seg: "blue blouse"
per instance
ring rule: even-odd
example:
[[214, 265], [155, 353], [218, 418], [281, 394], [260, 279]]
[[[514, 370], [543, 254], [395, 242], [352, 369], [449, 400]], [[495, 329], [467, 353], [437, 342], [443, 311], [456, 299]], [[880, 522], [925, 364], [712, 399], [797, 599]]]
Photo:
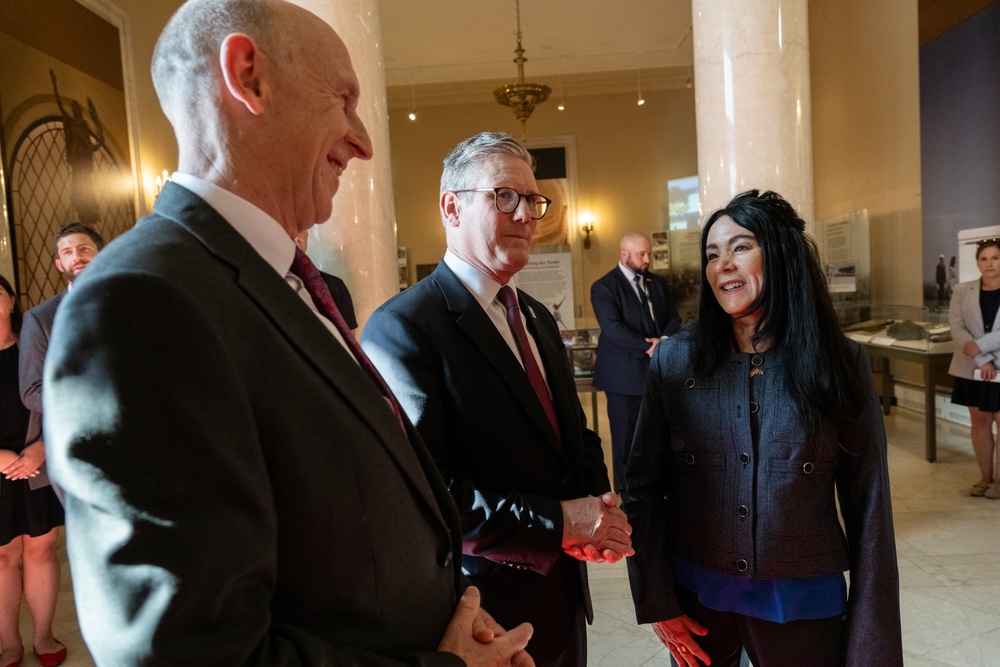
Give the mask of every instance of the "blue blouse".
[[799, 579], [756, 579], [735, 576], [704, 568], [673, 554], [672, 559], [677, 584], [696, 593], [701, 603], [710, 608], [719, 611], [731, 612], [779, 623], [807, 619], [824, 619], [843, 615], [846, 610], [847, 590], [845, 576], [841, 574]]

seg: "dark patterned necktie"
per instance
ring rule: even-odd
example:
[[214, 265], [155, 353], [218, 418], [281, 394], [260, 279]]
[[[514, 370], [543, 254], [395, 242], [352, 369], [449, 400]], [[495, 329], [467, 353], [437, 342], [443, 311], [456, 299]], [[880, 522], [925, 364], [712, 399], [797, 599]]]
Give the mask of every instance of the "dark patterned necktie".
[[646, 333], [650, 334], [653, 322], [648, 299], [644, 288], [641, 282], [642, 278], [637, 272], [634, 276], [633, 281], [638, 292], [641, 307], [645, 316], [646, 314], [645, 323]]
[[401, 427], [405, 431], [399, 405], [387, 384], [364, 352], [340, 313], [324, 280], [319, 271], [305, 253], [297, 247], [296, 252], [290, 271], [301, 280], [317, 309], [331, 320], [354, 356], [358, 364], [380, 391], [390, 405]]
[[506, 318], [517, 343], [528, 379], [538, 398], [557, 436], [560, 435], [557, 416], [544, 378], [533, 354], [521, 318], [521, 314], [516, 295], [509, 286], [502, 286], [499, 291], [497, 296], [506, 309]]

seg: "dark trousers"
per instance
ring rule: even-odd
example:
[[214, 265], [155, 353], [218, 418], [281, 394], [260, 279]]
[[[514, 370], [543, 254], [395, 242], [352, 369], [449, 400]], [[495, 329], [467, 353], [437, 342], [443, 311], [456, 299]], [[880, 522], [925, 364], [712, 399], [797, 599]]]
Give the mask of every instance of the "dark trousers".
[[633, 395], [605, 392], [607, 401], [607, 409], [612, 442], [613, 464], [613, 473], [616, 491], [622, 492], [625, 487], [625, 476], [628, 460], [642, 399], [642, 395]]
[[842, 645], [844, 624], [842, 617], [823, 619], [810, 619], [778, 623], [729, 612], [716, 611], [702, 605], [693, 592], [678, 587], [677, 592], [678, 599], [689, 616], [709, 629], [706, 636], [695, 636], [695, 640], [710, 655], [712, 667], [738, 667], [747, 664], [740, 659], [744, 650], [755, 667], [840, 667], [843, 663], [843, 650]]
[[527, 648], [537, 667], [587, 667], [586, 621], [579, 561], [563, 555], [546, 575], [532, 572], [501, 568], [489, 574], [469, 575], [470, 582], [480, 588], [483, 608], [504, 628], [510, 629], [525, 621], [532, 624], [534, 632]]

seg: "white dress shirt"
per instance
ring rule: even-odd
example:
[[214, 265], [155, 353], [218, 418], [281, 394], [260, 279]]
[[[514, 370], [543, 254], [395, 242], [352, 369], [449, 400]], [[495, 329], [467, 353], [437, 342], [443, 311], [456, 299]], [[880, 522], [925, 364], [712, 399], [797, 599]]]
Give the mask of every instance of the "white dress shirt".
[[285, 229], [271, 216], [250, 202], [222, 188], [190, 174], [175, 172], [170, 179], [176, 184], [189, 190], [204, 200], [240, 234], [264, 260], [269, 265], [285, 280], [344, 348], [354, 357], [350, 348], [331, 320], [318, 310], [301, 280], [289, 271], [295, 256], [296, 245]]

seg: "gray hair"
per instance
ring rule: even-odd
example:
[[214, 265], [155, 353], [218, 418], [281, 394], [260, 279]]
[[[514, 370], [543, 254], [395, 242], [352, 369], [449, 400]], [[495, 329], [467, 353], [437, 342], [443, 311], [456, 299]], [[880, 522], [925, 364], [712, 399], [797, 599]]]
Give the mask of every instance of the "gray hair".
[[444, 159], [444, 168], [442, 173], [440, 191], [468, 189], [474, 186], [482, 164], [493, 156], [508, 156], [523, 160], [534, 172], [535, 162], [531, 153], [511, 136], [502, 132], [482, 132], [458, 144]]
[[278, 53], [283, 31], [275, 27], [281, 20], [280, 9], [285, 3], [281, 0], [189, 0], [177, 10], [159, 37], [154, 50], [151, 67], [153, 82], [163, 110], [175, 128], [182, 122], [198, 124], [205, 103], [216, 103], [219, 53], [222, 42], [229, 34], [240, 33], [249, 36], [279, 64], [284, 60], [283, 53]]

